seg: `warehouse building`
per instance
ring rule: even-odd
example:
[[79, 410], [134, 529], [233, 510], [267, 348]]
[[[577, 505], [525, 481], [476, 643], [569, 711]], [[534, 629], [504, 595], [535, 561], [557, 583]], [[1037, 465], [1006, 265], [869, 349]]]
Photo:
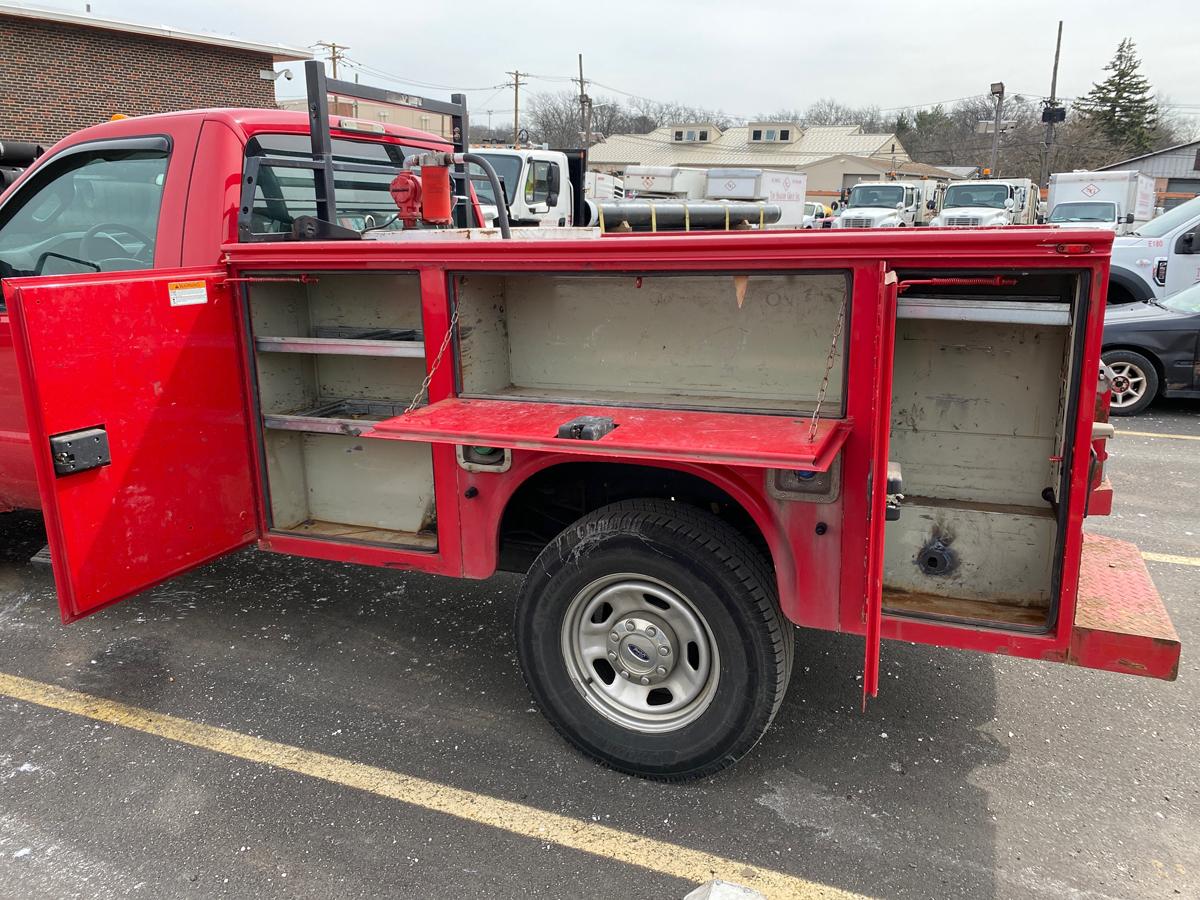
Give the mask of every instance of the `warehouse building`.
[[309, 58], [306, 50], [230, 37], [102, 18], [83, 13], [0, 2], [0, 140], [28, 141], [48, 145], [77, 130], [119, 114], [133, 116], [193, 108], [221, 106], [275, 107], [274, 64]]
[[1159, 202], [1167, 210], [1200, 194], [1200, 141], [1192, 141], [1102, 167], [1102, 170], [1136, 170], [1155, 179]]
[[795, 122], [761, 121], [722, 129], [712, 122], [689, 122], [663, 127], [646, 134], [617, 134], [589, 148], [588, 168], [619, 175], [627, 165], [678, 166], [693, 168], [719, 168], [742, 167], [803, 172], [808, 176], [807, 189], [810, 195], [834, 197], [860, 181], [892, 177], [932, 177], [946, 180], [952, 176], [943, 170], [913, 162], [894, 133], [865, 133], [860, 126], [834, 126], [804, 127]]

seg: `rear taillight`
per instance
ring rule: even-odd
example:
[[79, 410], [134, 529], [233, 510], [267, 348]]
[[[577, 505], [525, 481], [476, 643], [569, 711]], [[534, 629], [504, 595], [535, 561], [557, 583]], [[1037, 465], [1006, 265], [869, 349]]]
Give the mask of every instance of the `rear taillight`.
[[1153, 277], [1155, 282], [1160, 286], [1165, 286], [1166, 282], [1167, 269], [1168, 265], [1168, 259], [1164, 257], [1156, 259], [1153, 271]]

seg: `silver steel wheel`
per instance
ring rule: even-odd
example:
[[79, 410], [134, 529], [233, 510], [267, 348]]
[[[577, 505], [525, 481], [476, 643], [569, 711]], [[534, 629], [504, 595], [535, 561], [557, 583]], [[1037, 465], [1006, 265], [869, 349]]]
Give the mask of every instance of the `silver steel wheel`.
[[1147, 376], [1140, 366], [1129, 362], [1121, 361], [1110, 364], [1109, 368], [1112, 373], [1112, 389], [1110, 406], [1118, 409], [1131, 407], [1141, 400], [1147, 390]]
[[640, 574], [612, 574], [589, 584], [573, 598], [564, 617], [561, 635], [561, 650], [572, 680], [588, 704], [610, 721], [633, 731], [661, 733], [679, 729], [696, 720], [707, 709], [716, 691], [721, 667], [711, 629], [690, 601], [668, 585]]

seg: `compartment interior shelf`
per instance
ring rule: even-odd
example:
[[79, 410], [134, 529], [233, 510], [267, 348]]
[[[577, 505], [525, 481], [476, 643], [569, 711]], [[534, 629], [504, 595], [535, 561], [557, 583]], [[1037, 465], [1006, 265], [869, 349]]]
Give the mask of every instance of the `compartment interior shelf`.
[[347, 399], [320, 401], [316, 406], [293, 413], [272, 413], [263, 416], [263, 425], [269, 429], [316, 432], [321, 433], [343, 433], [360, 434], [373, 424], [402, 414], [408, 404], [403, 402]]
[[313, 336], [256, 336], [255, 341], [256, 349], [262, 352], [311, 353], [418, 358], [424, 358], [424, 346], [422, 334], [414, 329], [365, 328], [342, 327], [315, 328]]
[[[554, 404], [550, 403], [451, 398], [378, 423], [363, 435], [367, 437], [599, 455], [619, 454], [623, 457], [821, 471], [828, 469], [853, 428], [849, 420], [821, 420], [811, 440], [809, 417]], [[560, 426], [581, 416], [611, 417], [616, 427], [596, 441], [557, 437]]]

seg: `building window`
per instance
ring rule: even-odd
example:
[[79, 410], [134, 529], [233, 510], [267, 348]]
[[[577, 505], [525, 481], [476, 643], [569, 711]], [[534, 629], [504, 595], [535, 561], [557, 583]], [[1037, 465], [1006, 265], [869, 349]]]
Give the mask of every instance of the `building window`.
[[770, 141], [776, 140], [776, 129], [767, 129], [765, 133], [765, 140]]
[[751, 133], [751, 141], [762, 141], [763, 133], [761, 129], [753, 129]]
[[709, 132], [706, 130], [699, 130], [699, 141], [708, 141], [709, 137]]
[[781, 141], [790, 141], [790, 129], [781, 129], [779, 133]]
[[696, 141], [696, 132], [693, 130], [688, 130], [686, 136], [687, 141]]
[[684, 134], [682, 130], [676, 130], [674, 133], [674, 141], [683, 141], [684, 137]]
[[1197, 148], [1196, 156], [1193, 168], [1197, 171], [1200, 171], [1200, 148]]

